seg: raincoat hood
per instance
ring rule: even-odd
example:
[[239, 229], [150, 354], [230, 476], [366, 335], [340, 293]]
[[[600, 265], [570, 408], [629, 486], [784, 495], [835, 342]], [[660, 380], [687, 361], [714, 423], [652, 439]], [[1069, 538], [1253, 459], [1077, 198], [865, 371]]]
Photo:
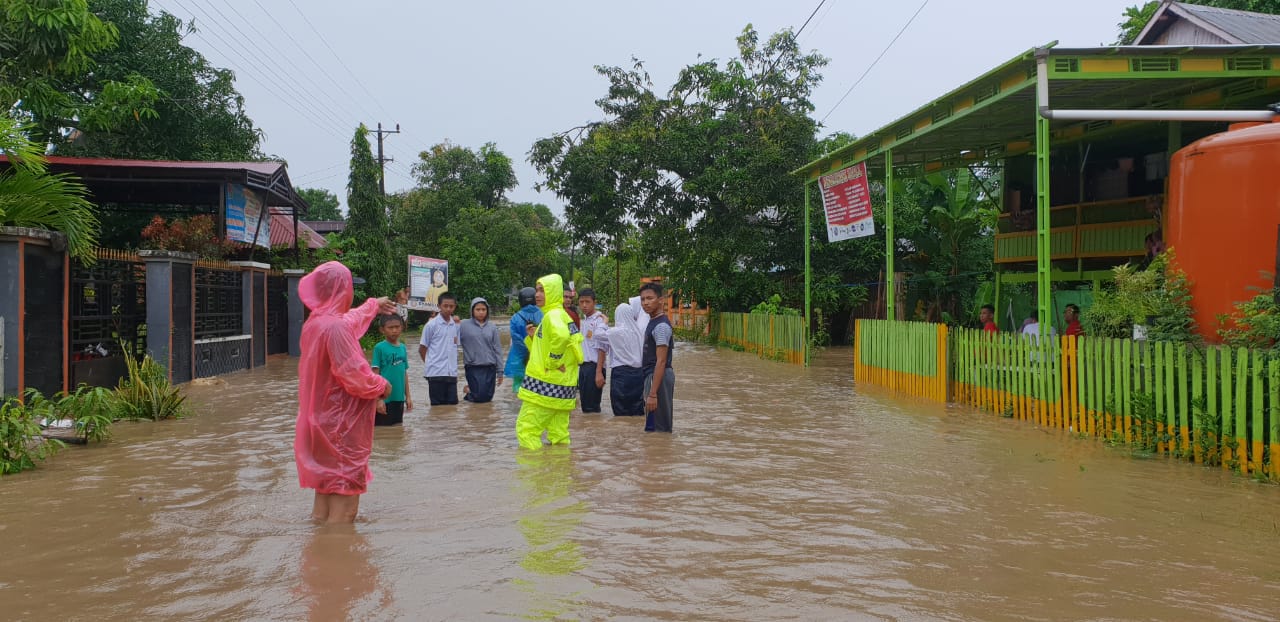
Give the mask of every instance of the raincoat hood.
[[553, 309], [562, 309], [564, 302], [563, 280], [561, 276], [557, 274], [549, 274], [538, 279], [537, 283], [543, 286], [544, 294], [544, 304], [541, 308], [544, 314]]
[[314, 313], [342, 315], [351, 309], [354, 290], [351, 272], [347, 267], [336, 261], [329, 261], [319, 266], [299, 281], [299, 296], [306, 306]]

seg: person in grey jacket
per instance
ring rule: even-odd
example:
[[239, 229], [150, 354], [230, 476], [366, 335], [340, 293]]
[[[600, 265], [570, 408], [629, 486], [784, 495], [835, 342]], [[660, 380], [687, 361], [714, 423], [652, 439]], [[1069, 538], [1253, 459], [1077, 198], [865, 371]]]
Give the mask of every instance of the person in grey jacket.
[[466, 383], [464, 400], [476, 403], [484, 403], [492, 401], [496, 385], [502, 383], [502, 355], [498, 327], [488, 320], [489, 306], [485, 298], [477, 297], [472, 300], [470, 318], [461, 322], [459, 337], [462, 350]]

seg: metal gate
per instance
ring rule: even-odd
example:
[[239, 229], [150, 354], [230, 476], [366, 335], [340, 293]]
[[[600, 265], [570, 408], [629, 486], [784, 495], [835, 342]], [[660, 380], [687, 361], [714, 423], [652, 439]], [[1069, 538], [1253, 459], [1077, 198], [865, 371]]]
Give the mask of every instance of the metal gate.
[[71, 388], [82, 385], [113, 387], [127, 374], [126, 357], [140, 357], [146, 350], [146, 292], [145, 265], [136, 255], [127, 252], [99, 249], [97, 262], [90, 267], [73, 260], [70, 284], [70, 310], [68, 351], [70, 363]]
[[268, 355], [277, 354], [288, 354], [288, 311], [287, 280], [285, 276], [273, 273], [268, 276], [267, 285], [267, 351]]

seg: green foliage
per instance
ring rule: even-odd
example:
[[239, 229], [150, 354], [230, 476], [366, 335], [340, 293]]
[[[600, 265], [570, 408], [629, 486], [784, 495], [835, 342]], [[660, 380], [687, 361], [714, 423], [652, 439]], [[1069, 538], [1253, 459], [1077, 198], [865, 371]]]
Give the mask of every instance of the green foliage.
[[77, 435], [87, 442], [98, 442], [108, 440], [111, 436], [111, 428], [118, 405], [116, 394], [111, 390], [101, 387], [92, 387], [82, 384], [72, 393], [61, 392], [53, 398], [46, 398], [38, 390], [30, 388], [26, 391], [25, 402], [30, 408], [49, 420], [69, 420], [73, 422]]
[[45, 440], [41, 435], [40, 419], [45, 418], [51, 409], [44, 403], [38, 408], [32, 408], [16, 398], [9, 398], [0, 404], [0, 475], [11, 474], [34, 468], [37, 462], [52, 456], [64, 444], [55, 440]]
[[341, 259], [342, 246], [351, 244], [351, 240], [335, 233], [328, 236], [326, 246], [314, 249], [302, 244], [296, 251], [292, 246], [288, 245], [277, 246], [272, 248], [270, 262], [273, 267], [280, 270], [293, 269], [300, 269], [308, 272], [323, 263]]
[[39, 146], [26, 135], [24, 126], [6, 114], [0, 114], [0, 151], [17, 159], [17, 165], [0, 174], [0, 225], [38, 228], [56, 231], [66, 235], [68, 251], [73, 257], [90, 264], [95, 261], [95, 249], [100, 228], [96, 208], [87, 200], [87, 189], [68, 175], [49, 175]]
[[1267, 350], [1272, 357], [1280, 356], [1280, 295], [1280, 288], [1261, 293], [1249, 300], [1237, 303], [1235, 313], [1230, 316], [1223, 316], [1219, 318], [1222, 328], [1217, 332], [1225, 344], [1234, 348], [1243, 347], [1258, 350]]
[[782, 306], [781, 296], [774, 294], [767, 300], [759, 303], [750, 310], [750, 313], [755, 314], [783, 315], [796, 316], [802, 315], [800, 311], [796, 309]]
[[117, 401], [115, 416], [121, 419], [150, 419], [156, 421], [171, 418], [179, 418], [188, 414], [188, 407], [185, 403], [186, 398], [178, 387], [171, 386], [166, 369], [148, 355], [140, 362], [132, 357], [126, 357], [128, 368], [128, 375], [121, 380], [116, 392]]
[[0, 4], [0, 109], [33, 122], [38, 145], [60, 141], [65, 127], [90, 131], [105, 130], [157, 117], [153, 106], [161, 93], [148, 79], [135, 73], [118, 77], [100, 77], [97, 57], [116, 48], [119, 41], [119, 30], [115, 25], [105, 22], [90, 10], [87, 0], [7, 0]]
[[589, 252], [604, 252], [637, 224], [644, 255], [663, 258], [662, 272], [670, 285], [689, 292], [718, 309], [743, 308], [780, 290], [776, 268], [795, 270], [802, 266], [802, 246], [794, 239], [803, 217], [803, 184], [789, 173], [809, 161], [816, 148], [816, 122], [809, 116], [814, 108], [809, 98], [826, 58], [801, 52], [791, 31], [780, 32], [762, 43], [749, 25], [737, 39], [738, 56], [723, 63], [710, 59], [684, 67], [666, 92], [658, 92], [641, 61], [629, 68], [596, 67], [608, 81], [607, 94], [597, 102], [605, 119], [539, 140], [528, 158], [545, 178], [541, 185], [567, 201], [566, 213], [573, 239]]
[[1195, 322], [1192, 316], [1190, 286], [1184, 273], [1173, 265], [1176, 260], [1173, 250], [1161, 254], [1145, 269], [1139, 270], [1130, 263], [1113, 268], [1114, 281], [1095, 296], [1093, 303], [1081, 316], [1089, 335], [1102, 337], [1131, 338], [1135, 323], [1148, 326], [1147, 338], [1151, 340], [1188, 343], [1198, 341]]
[[[1125, 45], [1133, 44], [1142, 30], [1154, 15], [1160, 3], [1154, 0], [1138, 5], [1127, 7], [1122, 15], [1123, 21], [1117, 25], [1120, 31], [1116, 44]], [[1180, 0], [1184, 3], [1230, 9], [1272, 14], [1280, 14], [1280, 0]]]
[[299, 188], [295, 190], [301, 198], [308, 203], [309, 209], [305, 219], [313, 221], [340, 221], [344, 219], [340, 211], [339, 198], [328, 190], [317, 188]]
[[406, 268], [399, 263], [393, 262], [389, 245], [389, 225], [385, 203], [379, 186], [380, 170], [370, 148], [367, 128], [362, 124], [356, 130], [351, 143], [351, 154], [347, 204], [348, 208], [347, 226], [343, 235], [353, 241], [352, 248], [359, 251], [359, 259], [354, 255], [344, 255], [343, 262], [354, 274], [367, 279], [369, 290], [380, 295], [387, 295], [401, 287], [406, 280]]
[[901, 258], [913, 276], [908, 282], [911, 297], [921, 302], [925, 313], [919, 319], [927, 321], [958, 321], [971, 304], [977, 280], [991, 272], [993, 259], [993, 231], [998, 212], [986, 190], [996, 180], [986, 171], [971, 171], [966, 169], [928, 175], [923, 183], [913, 180], [900, 182], [895, 189], [895, 204], [900, 199], [919, 207], [923, 213], [922, 220], [907, 219], [900, 235], [911, 241], [912, 250]]
[[[212, 66], [204, 56], [183, 44], [183, 38], [196, 31], [194, 23], [184, 23], [169, 13], [149, 14], [147, 0], [92, 0], [92, 11], [119, 32], [118, 45], [95, 54], [96, 64], [93, 71], [76, 75], [61, 87], [78, 92], [99, 91], [98, 97], [118, 91], [121, 84], [151, 85], [158, 95], [150, 105], [153, 112], [100, 128], [85, 128], [73, 141], [57, 145], [59, 154], [118, 158], [224, 161], [257, 160], [263, 157], [259, 149], [262, 135], [245, 113], [243, 98], [235, 88], [233, 72]], [[131, 94], [127, 91], [116, 98], [122, 106], [131, 104]]]

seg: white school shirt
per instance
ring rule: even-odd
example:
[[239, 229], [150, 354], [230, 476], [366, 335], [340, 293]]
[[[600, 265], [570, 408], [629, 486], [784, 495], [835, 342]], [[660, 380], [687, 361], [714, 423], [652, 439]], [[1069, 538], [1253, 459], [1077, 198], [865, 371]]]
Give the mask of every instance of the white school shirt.
[[581, 331], [584, 337], [582, 344], [583, 362], [598, 363], [598, 355], [601, 350], [608, 350], [604, 340], [605, 332], [610, 328], [602, 312], [596, 311], [591, 317], [582, 319]]
[[423, 377], [458, 377], [458, 352], [459, 322], [444, 321], [443, 315], [437, 315], [424, 326], [420, 344], [428, 348], [423, 373]]

